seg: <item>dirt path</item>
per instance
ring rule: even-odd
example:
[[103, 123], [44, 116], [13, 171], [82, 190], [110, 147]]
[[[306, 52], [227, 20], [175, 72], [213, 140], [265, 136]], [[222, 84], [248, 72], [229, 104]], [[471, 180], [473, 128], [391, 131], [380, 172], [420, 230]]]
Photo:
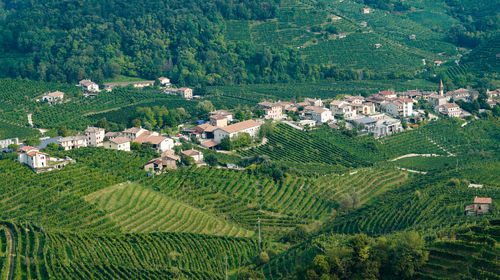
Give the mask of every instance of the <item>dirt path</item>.
[[7, 272], [6, 277], [5, 279], [9, 280], [13, 279], [15, 267], [15, 259], [16, 255], [15, 253], [17, 250], [17, 243], [10, 228], [3, 226], [0, 227], [5, 230], [7, 239], [8, 247], [10, 250], [8, 248], [8, 256], [9, 256], [7, 260], [8, 268]]
[[405, 168], [397, 167], [395, 168], [397, 168], [401, 170], [402, 170], [413, 173], [421, 174], [425, 175], [428, 173], [424, 171], [413, 170]]
[[412, 157], [438, 157], [441, 155], [435, 154], [420, 154], [410, 153], [412, 154], [408, 154], [400, 156], [391, 160], [392, 161], [396, 161], [400, 159]]

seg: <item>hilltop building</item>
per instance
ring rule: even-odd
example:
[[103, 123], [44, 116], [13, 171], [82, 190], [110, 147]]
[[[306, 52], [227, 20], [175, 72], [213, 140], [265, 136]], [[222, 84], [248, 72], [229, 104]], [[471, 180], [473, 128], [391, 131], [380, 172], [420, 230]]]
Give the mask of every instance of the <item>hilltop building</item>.
[[253, 120], [249, 120], [233, 124], [225, 127], [214, 129], [214, 142], [220, 143], [223, 139], [227, 137], [231, 138], [241, 133], [248, 133], [252, 137], [256, 137], [261, 125], [261, 124]]
[[124, 151], [130, 151], [130, 141], [128, 138], [119, 136], [121, 137], [118, 137], [112, 138], [107, 141], [103, 142], [103, 147], [108, 149], [112, 149]]
[[58, 144], [62, 146], [65, 150], [70, 150], [84, 147], [88, 147], [87, 136], [83, 135], [76, 135], [74, 136], [70, 136], [61, 138], [57, 140]]
[[87, 145], [90, 146], [99, 147], [103, 145], [103, 143], [105, 135], [105, 131], [103, 128], [93, 127], [88, 127], [85, 131], [85, 135], [87, 138]]
[[64, 93], [59, 91], [54, 91], [56, 92], [52, 92], [45, 94], [42, 98], [42, 100], [50, 104], [50, 105], [54, 105], [63, 101], [64, 97]]

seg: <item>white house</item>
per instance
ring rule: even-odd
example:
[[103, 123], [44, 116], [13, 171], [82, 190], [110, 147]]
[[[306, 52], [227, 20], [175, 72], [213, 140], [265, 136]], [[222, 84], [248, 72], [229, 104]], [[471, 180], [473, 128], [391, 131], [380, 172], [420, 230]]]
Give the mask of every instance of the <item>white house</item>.
[[203, 154], [202, 152], [197, 150], [192, 149], [190, 150], [182, 151], [181, 153], [183, 157], [185, 156], [189, 156], [193, 158], [197, 164], [203, 161]]
[[396, 116], [408, 117], [413, 115], [413, 102], [411, 99], [407, 98], [399, 98], [394, 100], [383, 103], [382, 106], [385, 112], [393, 116], [398, 117]]
[[79, 82], [78, 86], [82, 87], [83, 91], [92, 93], [99, 92], [99, 85], [95, 83], [88, 79], [84, 79]]
[[170, 87], [171, 85], [170, 79], [166, 77], [162, 77], [158, 78], [160, 85], [164, 87]]
[[260, 128], [261, 124], [253, 120], [248, 120], [234, 124], [221, 128], [217, 128], [214, 132], [214, 142], [220, 143], [223, 138], [227, 137], [231, 138], [240, 133], [248, 133], [252, 137], [256, 136]]
[[76, 135], [74, 136], [70, 136], [61, 138], [57, 140], [58, 144], [62, 146], [65, 150], [70, 150], [88, 146], [87, 137], [84, 135]]
[[135, 140], [138, 137], [142, 134], [146, 132], [147, 132], [147, 130], [140, 127], [133, 127], [123, 131], [122, 135], [127, 138], [131, 141]]
[[224, 127], [228, 125], [228, 119], [226, 116], [218, 115], [213, 115], [209, 117], [211, 118], [210, 119], [209, 123], [211, 126], [218, 127]]
[[165, 93], [170, 94], [178, 95], [186, 99], [192, 99], [193, 97], [193, 90], [190, 88], [182, 87], [184, 88], [169, 88], [164, 90]]
[[20, 149], [20, 150], [18, 154], [18, 158], [19, 162], [27, 165], [34, 169], [39, 168], [48, 167], [49, 157], [49, 155], [45, 153], [39, 151], [39, 149], [29, 146], [25, 146]]
[[88, 127], [85, 131], [85, 135], [87, 138], [87, 145], [97, 147], [102, 146], [102, 144], [104, 140], [105, 135], [105, 131], [103, 128], [93, 127]]
[[136, 142], [141, 144], [146, 143], [147, 143], [151, 144], [154, 149], [161, 153], [168, 150], [172, 150], [174, 146], [174, 142], [173, 139], [162, 136], [160, 136], [156, 133], [152, 132], [154, 133], [144, 133], [136, 138], [133, 142]]
[[325, 108], [321, 107], [311, 107], [306, 110], [306, 114], [310, 115], [312, 119], [319, 123], [325, 123], [330, 121], [334, 119], [331, 111]]
[[372, 11], [371, 8], [362, 8], [362, 13], [364, 14], [368, 14]]
[[103, 142], [103, 147], [108, 149], [112, 149], [124, 151], [130, 151], [130, 141], [128, 138], [124, 137], [118, 137], [110, 139], [107, 141]]
[[64, 98], [64, 93], [59, 91], [55, 91], [44, 95], [42, 98], [43, 101], [47, 102], [51, 105], [53, 105], [62, 102]]
[[308, 102], [310, 106], [315, 106], [319, 107], [323, 106], [323, 101], [320, 99], [306, 98], [305, 97], [304, 102]]
[[7, 148], [9, 145], [14, 144], [19, 145], [19, 139], [17, 138], [13, 138], [9, 139], [6, 139], [0, 140], [0, 149]]
[[437, 107], [437, 112], [447, 116], [450, 117], [460, 117], [460, 116], [462, 112], [461, 108], [455, 103], [447, 103]]
[[330, 109], [334, 115], [343, 115], [345, 119], [351, 119], [355, 117], [356, 117], [357, 113], [349, 103], [344, 101], [335, 100], [330, 103]]

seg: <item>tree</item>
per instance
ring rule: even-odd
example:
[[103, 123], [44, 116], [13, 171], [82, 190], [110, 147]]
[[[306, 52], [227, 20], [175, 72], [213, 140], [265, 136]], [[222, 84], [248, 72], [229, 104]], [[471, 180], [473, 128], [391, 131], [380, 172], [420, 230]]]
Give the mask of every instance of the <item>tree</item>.
[[248, 268], [244, 268], [239, 271], [238, 270], [237, 280], [264, 280], [265, 278], [265, 277], [262, 272], [253, 270]]
[[130, 145], [130, 149], [136, 151], [141, 150], [142, 147], [140, 143], [136, 142], [131, 142]]
[[193, 157], [184, 155], [183, 157], [182, 155], [182, 159], [181, 161], [184, 165], [189, 166], [194, 165], [195, 163], [195, 161]]
[[103, 119], [98, 120], [96, 124], [97, 127], [103, 128], [107, 131], [111, 130], [110, 129], [110, 127], [109, 123], [108, 123], [106, 118], [101, 118]]
[[243, 121], [245, 119], [245, 115], [243, 111], [241, 110], [239, 110], [235, 113], [234, 118], [239, 121]]
[[261, 125], [259, 132], [259, 136], [262, 138], [271, 136], [274, 132], [275, 125], [274, 124], [271, 120], [267, 120], [264, 124]]
[[13, 143], [13, 144], [8, 145], [7, 149], [8, 148], [10, 150], [14, 151], [18, 151], [20, 147], [19, 146], [19, 145]]
[[31, 139], [26, 139], [24, 142], [25, 145], [30, 146], [36, 146], [41, 145], [41, 141], [39, 139], [33, 138]]
[[55, 143], [48, 143], [47, 146], [48, 149], [53, 150], [62, 150], [65, 149], [61, 146]]
[[133, 119], [131, 122], [132, 127], [141, 127], [141, 122], [140, 120], [136, 118], [137, 119]]
[[216, 156], [213, 154], [211, 153], [207, 155], [204, 158], [204, 160], [208, 165], [212, 166], [216, 166], [218, 164], [218, 160]]
[[196, 105], [196, 109], [198, 113], [198, 116], [203, 118], [210, 112], [214, 111], [215, 109], [214, 105], [208, 100], [205, 100], [200, 102]]
[[220, 145], [221, 149], [229, 151], [233, 150], [232, 142], [230, 138], [227, 136], [221, 140]]
[[269, 262], [270, 259], [268, 254], [266, 254], [268, 253], [264, 251], [260, 253], [259, 254], [255, 261], [256, 265], [261, 265]]
[[306, 241], [309, 237], [310, 235], [306, 228], [302, 225], [298, 225], [296, 228], [291, 231], [290, 231], [284, 235], [282, 239], [284, 242], [288, 242], [291, 244], [297, 244]]
[[61, 126], [58, 130], [58, 134], [61, 136], [66, 137], [70, 135], [70, 133], [66, 126]]
[[425, 243], [423, 238], [416, 232], [404, 232], [396, 239], [396, 243], [392, 253], [392, 258], [393, 270], [396, 275], [402, 279], [410, 279], [419, 271], [428, 259], [428, 252], [424, 248]]

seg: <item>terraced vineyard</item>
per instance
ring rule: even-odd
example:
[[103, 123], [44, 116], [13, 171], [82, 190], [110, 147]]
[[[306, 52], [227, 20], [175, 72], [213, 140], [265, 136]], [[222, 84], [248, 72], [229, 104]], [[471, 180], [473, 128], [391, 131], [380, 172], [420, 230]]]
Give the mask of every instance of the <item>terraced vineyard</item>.
[[206, 214], [200, 210], [183, 203], [179, 202], [153, 190], [134, 184], [121, 184], [103, 189], [85, 196], [85, 200], [95, 204], [101, 210], [107, 213], [108, 216], [119, 225], [124, 232], [142, 233], [153, 232], [181, 232], [200, 233], [227, 236], [248, 237], [253, 235], [254, 233], [231, 224], [212, 215]]
[[[408, 185], [400, 189], [388, 192], [346, 216], [332, 223], [328, 228], [336, 233], [352, 234], [362, 232], [368, 234], [384, 234], [405, 229], [416, 229], [423, 230], [439, 228], [449, 225], [457, 225], [465, 222], [472, 218], [464, 216], [464, 207], [472, 202], [474, 196], [485, 197], [491, 197], [494, 201], [500, 199], [500, 188], [493, 174], [498, 174], [500, 166], [497, 164], [493, 165], [490, 163], [488, 168], [472, 163], [471, 165], [458, 171], [461, 173], [450, 172], [434, 176], [418, 176]], [[460, 174], [466, 181], [470, 180], [475, 183], [483, 184], [487, 187], [480, 189], [467, 188], [467, 183], [456, 184], [452, 179]], [[478, 220], [486, 217], [477, 217]]]
[[[87, 234], [83, 235], [68, 233], [45, 232], [30, 224], [19, 225], [6, 222], [0, 223], [11, 232], [16, 246], [14, 262], [12, 273], [12, 279], [167, 279], [177, 277], [185, 277], [191, 279], [222, 279], [224, 274], [225, 257], [227, 257], [228, 268], [233, 269], [241, 266], [248, 262], [257, 252], [258, 248], [256, 240], [225, 237], [219, 237], [203, 235], [168, 233], [115, 235], [111, 236]], [[2, 273], [7, 272], [4, 266]]]
[[429, 254], [429, 260], [424, 267], [423, 272], [419, 275], [419, 279], [458, 279], [466, 277], [476, 278], [479, 276], [483, 279], [500, 279], [500, 268], [497, 261], [500, 257], [500, 250], [498, 246], [500, 239], [500, 220], [492, 220], [463, 228], [458, 231], [453, 238], [445, 238], [432, 243], [428, 246]]
[[272, 231], [289, 228], [298, 223], [311, 223], [315, 221], [323, 221], [329, 218], [332, 210], [336, 207], [334, 201], [343, 193], [348, 192], [354, 188], [360, 195], [362, 203], [394, 186], [398, 185], [406, 180], [406, 174], [389, 167], [381, 167], [376, 170], [370, 169], [361, 169], [351, 175], [335, 175], [325, 176], [315, 179], [304, 177], [288, 177], [277, 183], [269, 179], [251, 175], [243, 171], [208, 168], [201, 168], [182, 171], [173, 171], [161, 176], [140, 180], [141, 184], [157, 190], [171, 197], [213, 213], [220, 217], [224, 216], [227, 220], [231, 220], [250, 230], [255, 230], [257, 218], [261, 217], [263, 229]]
[[278, 123], [274, 132], [268, 139], [269, 141], [264, 145], [244, 151], [239, 152], [242, 156], [263, 155], [268, 155], [272, 160], [277, 160], [306, 163], [324, 163], [332, 165], [332, 170], [341, 170], [345, 168], [354, 168], [368, 165], [372, 162], [357, 154], [350, 153], [332, 141], [327, 141], [291, 127], [285, 124]]
[[38, 136], [40, 134], [39, 131], [31, 128], [25, 127], [21, 125], [13, 123], [9, 121], [5, 121], [0, 119], [0, 139], [12, 138], [17, 137], [17, 138], [24, 139]]
[[383, 138], [380, 141], [383, 145], [386, 150], [390, 153], [391, 158], [395, 158], [399, 156], [413, 153], [418, 154], [429, 154], [446, 155], [446, 152], [439, 148], [436, 144], [431, 142], [426, 136], [418, 130], [411, 130], [403, 132]]

